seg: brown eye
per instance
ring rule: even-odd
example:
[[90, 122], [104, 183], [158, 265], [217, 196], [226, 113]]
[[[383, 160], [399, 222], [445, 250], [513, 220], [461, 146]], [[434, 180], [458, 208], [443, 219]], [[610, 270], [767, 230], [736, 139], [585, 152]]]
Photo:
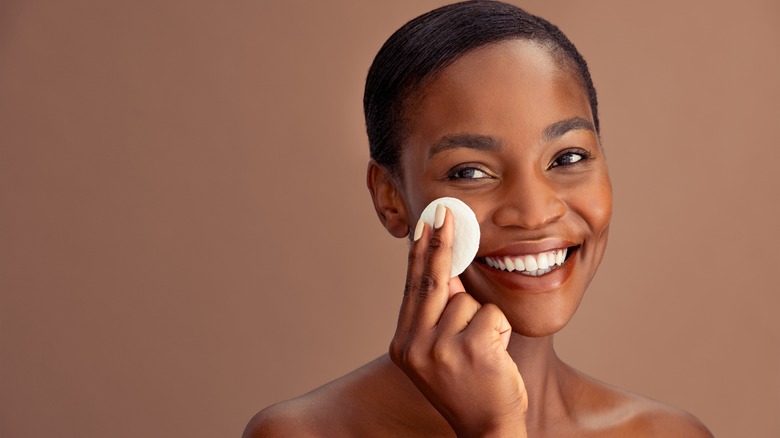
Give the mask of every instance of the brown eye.
[[464, 168], [458, 169], [451, 173], [449, 176], [450, 179], [481, 179], [491, 177], [487, 173], [477, 168], [471, 167]]
[[550, 167], [565, 166], [572, 165], [576, 163], [585, 159], [589, 158], [590, 154], [585, 151], [577, 150], [575, 151], [569, 151], [565, 152], [557, 157], [553, 162]]

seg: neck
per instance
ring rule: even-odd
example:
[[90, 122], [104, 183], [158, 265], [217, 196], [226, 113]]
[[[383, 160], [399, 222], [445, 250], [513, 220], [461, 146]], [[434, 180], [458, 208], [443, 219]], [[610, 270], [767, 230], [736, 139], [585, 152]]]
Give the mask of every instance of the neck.
[[553, 347], [553, 336], [537, 338], [532, 338], [513, 333], [507, 350], [517, 365], [523, 379], [528, 396], [529, 407], [526, 420], [529, 429], [543, 428], [545, 423], [566, 416], [568, 412], [565, 401], [566, 379], [569, 374], [569, 367], [558, 358]]

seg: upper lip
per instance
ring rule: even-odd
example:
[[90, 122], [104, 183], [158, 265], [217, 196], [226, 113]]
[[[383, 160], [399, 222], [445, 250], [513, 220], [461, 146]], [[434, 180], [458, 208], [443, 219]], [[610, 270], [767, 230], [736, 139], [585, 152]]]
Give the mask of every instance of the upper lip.
[[500, 248], [489, 252], [477, 255], [477, 257], [494, 257], [509, 256], [528, 255], [535, 254], [577, 246], [579, 244], [563, 239], [554, 239], [546, 239], [531, 241], [523, 241], [511, 243]]

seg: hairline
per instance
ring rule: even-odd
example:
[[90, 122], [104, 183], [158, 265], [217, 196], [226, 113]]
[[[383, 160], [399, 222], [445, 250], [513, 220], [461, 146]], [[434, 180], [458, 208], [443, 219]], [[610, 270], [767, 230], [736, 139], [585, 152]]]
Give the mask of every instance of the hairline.
[[[400, 124], [397, 135], [398, 145], [398, 162], [394, 169], [390, 166], [385, 166], [392, 176], [403, 181], [404, 177], [403, 170], [403, 159], [404, 145], [409, 133], [408, 127], [415, 109], [419, 107], [425, 99], [429, 88], [447, 68], [466, 56], [480, 50], [512, 41], [526, 41], [534, 44], [551, 55], [559, 71], [573, 73], [585, 93], [586, 99], [590, 100], [586, 80], [580, 72], [576, 60], [567, 54], [564, 48], [553, 39], [548, 37], [536, 38], [517, 35], [512, 35], [507, 37], [489, 41], [471, 48], [440, 63], [415, 84], [404, 84], [401, 88], [401, 94], [393, 111], [397, 113]], [[600, 130], [596, 127], [596, 135], [600, 137]]]

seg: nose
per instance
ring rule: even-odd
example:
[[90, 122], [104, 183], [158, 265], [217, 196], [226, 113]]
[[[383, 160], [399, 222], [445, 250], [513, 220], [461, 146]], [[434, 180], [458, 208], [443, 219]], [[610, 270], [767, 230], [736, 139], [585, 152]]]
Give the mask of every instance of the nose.
[[526, 173], [526, 174], [505, 182], [505, 191], [501, 195], [500, 206], [494, 211], [493, 221], [497, 226], [508, 227], [515, 226], [530, 230], [540, 229], [564, 216], [568, 208], [555, 184], [551, 181], [540, 171]]

